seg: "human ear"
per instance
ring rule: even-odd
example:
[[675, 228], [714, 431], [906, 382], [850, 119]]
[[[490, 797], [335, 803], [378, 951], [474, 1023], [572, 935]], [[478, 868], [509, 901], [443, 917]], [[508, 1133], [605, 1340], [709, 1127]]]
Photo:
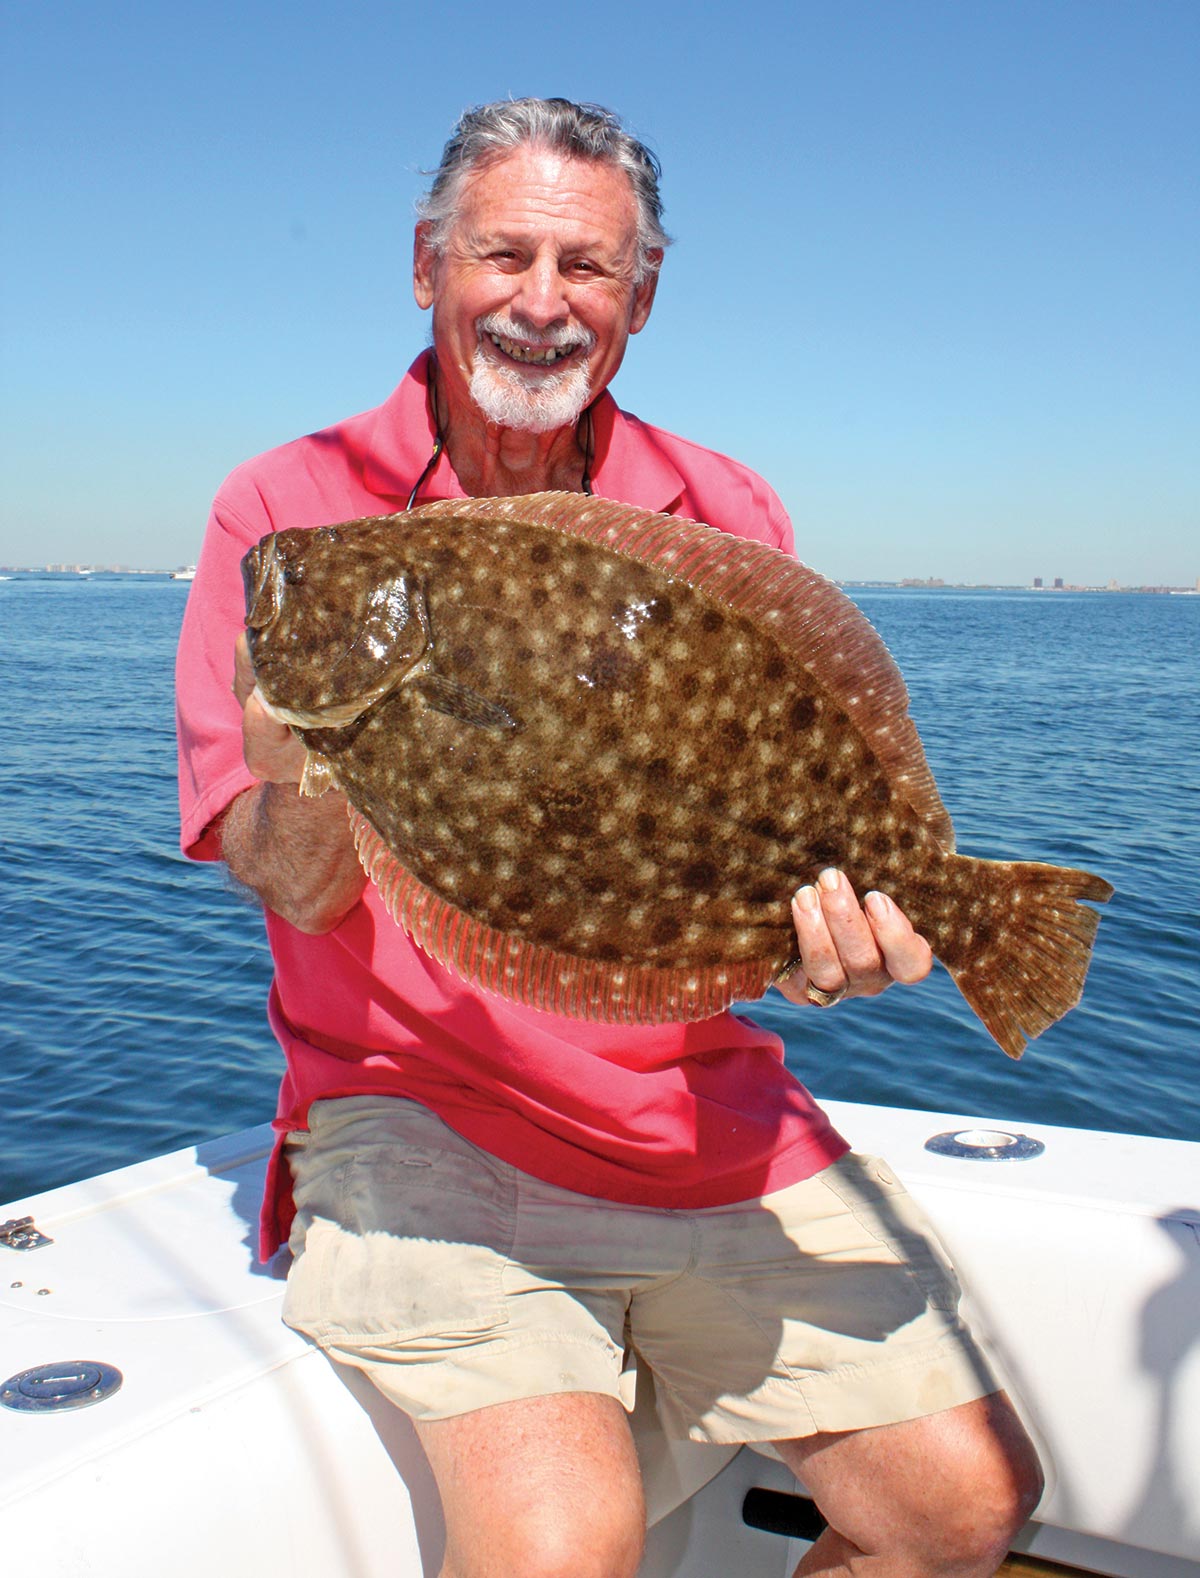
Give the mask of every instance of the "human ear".
[[644, 327], [649, 317], [655, 297], [663, 251], [660, 247], [649, 250], [646, 255], [647, 262], [653, 265], [652, 270], [635, 289], [629, 328], [630, 334], [636, 334]]
[[423, 221], [416, 226], [414, 234], [413, 263], [413, 289], [416, 302], [422, 310], [429, 310], [433, 303], [437, 256], [430, 242], [431, 225]]

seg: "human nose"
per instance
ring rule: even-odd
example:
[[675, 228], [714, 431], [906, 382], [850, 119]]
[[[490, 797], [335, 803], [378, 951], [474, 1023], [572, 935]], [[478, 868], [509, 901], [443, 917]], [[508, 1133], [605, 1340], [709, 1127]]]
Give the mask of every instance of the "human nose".
[[513, 310], [533, 326], [541, 328], [566, 319], [570, 315], [564, 282], [554, 259], [538, 257], [521, 274], [520, 288], [512, 303]]

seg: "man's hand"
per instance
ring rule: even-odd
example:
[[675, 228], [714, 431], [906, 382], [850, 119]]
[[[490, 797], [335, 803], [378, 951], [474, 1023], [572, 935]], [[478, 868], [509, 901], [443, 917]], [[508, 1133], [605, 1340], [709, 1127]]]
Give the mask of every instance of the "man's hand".
[[233, 876], [257, 894], [264, 904], [302, 931], [319, 935], [335, 927], [358, 901], [367, 880], [354, 848], [343, 795], [333, 790], [316, 799], [301, 797], [298, 790], [308, 752], [290, 728], [269, 715], [258, 696], [245, 633], [236, 643], [233, 692], [243, 710], [243, 749], [247, 767], [259, 782], [236, 798], [221, 824], [221, 852]]
[[820, 1002], [809, 990], [834, 998], [877, 995], [895, 982], [911, 984], [924, 980], [933, 965], [929, 944], [916, 933], [904, 913], [882, 893], [869, 893], [861, 906], [845, 876], [834, 868], [821, 872], [817, 884], [801, 888], [792, 900], [792, 913], [799, 945], [800, 963], [778, 986], [787, 1000], [800, 1004]]
[[300, 783], [307, 754], [302, 743], [287, 725], [280, 722], [268, 713], [255, 689], [255, 678], [245, 632], [238, 637], [235, 649], [235, 670], [232, 690], [243, 711], [243, 751], [247, 766], [255, 778], [265, 783]]

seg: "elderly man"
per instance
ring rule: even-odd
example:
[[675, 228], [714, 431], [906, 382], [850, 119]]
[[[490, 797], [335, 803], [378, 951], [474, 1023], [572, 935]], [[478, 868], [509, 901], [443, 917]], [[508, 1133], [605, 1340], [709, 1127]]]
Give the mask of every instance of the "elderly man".
[[[432, 344], [382, 407], [258, 458], [235, 471], [218, 494], [182, 633], [179, 669], [183, 849], [195, 859], [220, 859], [263, 902], [276, 973], [268, 1013], [287, 1060], [263, 1224], [266, 1251], [288, 1234], [294, 1255], [284, 1317], [339, 1359], [358, 1366], [413, 1418], [441, 1489], [447, 1524], [446, 1574], [614, 1576], [636, 1571], [644, 1529], [641, 1487], [618, 1382], [627, 1351], [652, 1373], [667, 1426], [696, 1440], [771, 1442], [809, 1487], [831, 1525], [801, 1564], [802, 1573], [991, 1574], [1040, 1492], [1035, 1456], [959, 1318], [954, 1278], [908, 1199], [882, 1164], [854, 1156], [783, 1062], [779, 1040], [738, 1015], [636, 1029], [572, 1022], [481, 995], [423, 956], [387, 915], [355, 857], [341, 796], [299, 797], [304, 748], [258, 704], [243, 645], [240, 555], [266, 532], [400, 510], [420, 500], [574, 489], [685, 516], [791, 550], [791, 527], [774, 493], [747, 469], [618, 410], [606, 389], [652, 308], [664, 246], [655, 160], [606, 110], [534, 99], [470, 111], [447, 146], [415, 234], [416, 301], [432, 313]], [[799, 1006], [867, 995], [928, 973], [930, 950], [884, 895], [855, 896], [839, 872], [825, 871], [792, 904], [801, 964], [782, 989]]]

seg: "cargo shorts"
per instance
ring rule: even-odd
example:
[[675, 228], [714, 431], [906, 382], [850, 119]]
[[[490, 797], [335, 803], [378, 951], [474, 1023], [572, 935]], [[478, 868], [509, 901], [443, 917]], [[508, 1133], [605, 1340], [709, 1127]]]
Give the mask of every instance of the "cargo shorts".
[[283, 1319], [340, 1361], [361, 1368], [384, 1395], [417, 1420], [439, 1419], [500, 1403], [577, 1390], [613, 1396], [631, 1409], [634, 1367], [650, 1368], [662, 1423], [669, 1434], [712, 1443], [766, 1442], [893, 1423], [946, 1409], [998, 1390], [998, 1384], [958, 1313], [960, 1287], [924, 1216], [882, 1161], [852, 1153], [800, 1183], [761, 1199], [693, 1211], [631, 1206], [586, 1196], [537, 1180], [469, 1143], [421, 1105], [400, 1098], [348, 1097], [314, 1103], [307, 1131], [291, 1134], [286, 1147], [297, 1207]]

